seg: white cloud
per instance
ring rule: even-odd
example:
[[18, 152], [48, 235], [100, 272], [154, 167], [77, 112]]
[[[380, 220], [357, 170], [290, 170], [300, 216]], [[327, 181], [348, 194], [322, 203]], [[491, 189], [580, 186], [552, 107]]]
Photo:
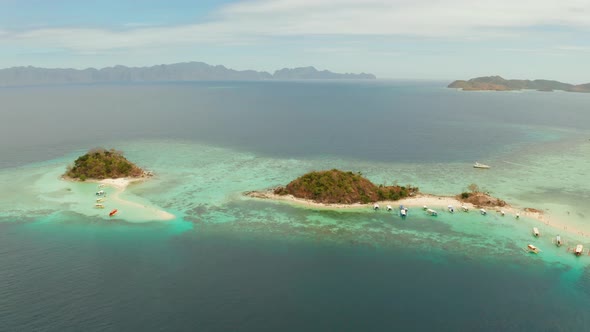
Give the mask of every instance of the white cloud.
[[171, 45], [190, 45], [206, 43], [226, 44], [246, 43], [255, 40], [279, 37], [331, 35], [352, 37], [405, 35], [435, 38], [459, 38], [464, 39], [499, 38], [514, 34], [520, 28], [543, 26], [561, 26], [573, 29], [590, 29], [590, 0], [557, 1], [553, 0], [503, 0], [489, 1], [467, 0], [393, 0], [389, 1], [369, 0], [256, 0], [227, 5], [211, 15], [208, 22], [178, 26], [157, 27], [129, 26], [120, 31], [84, 28], [71, 29], [59, 28], [46, 28], [20, 32], [0, 32], [0, 46], [9, 44], [27, 47], [48, 47], [68, 49], [80, 52], [99, 51], [128, 48], [165, 47]]

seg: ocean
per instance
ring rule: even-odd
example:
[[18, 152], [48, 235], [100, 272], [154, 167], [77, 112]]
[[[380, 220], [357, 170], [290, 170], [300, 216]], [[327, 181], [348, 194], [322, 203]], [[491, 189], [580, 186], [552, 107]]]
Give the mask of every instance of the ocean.
[[[588, 164], [590, 153], [590, 95], [558, 92], [463, 92], [445, 88], [445, 81], [375, 81], [361, 82], [207, 82], [0, 88], [0, 285], [0, 331], [391, 331], [565, 331], [589, 329], [590, 256], [575, 257], [565, 248], [580, 243], [590, 247]], [[443, 213], [434, 219], [415, 208], [405, 220], [392, 213], [362, 209], [331, 211], [245, 198], [243, 192], [275, 187], [309, 171], [335, 168], [361, 172], [375, 183], [416, 185], [425, 193], [456, 195], [473, 183], [521, 208], [532, 207], [545, 210], [548, 223], [511, 216]], [[111, 220], [92, 208], [94, 184], [71, 184], [58, 178], [76, 157], [97, 146], [120, 149], [131, 160], [157, 175], [145, 183], [131, 185], [122, 195], [130, 201], [174, 214], [174, 220], [156, 221], [144, 213], [122, 210], [119, 218]], [[538, 256], [523, 252], [529, 242], [543, 250]], [[559, 233], [567, 244], [557, 249], [550, 240]], [[475, 160], [493, 166], [489, 171], [473, 169]], [[541, 229], [541, 238], [531, 237], [532, 226]], [[567, 226], [552, 224], [553, 219], [563, 221]]]

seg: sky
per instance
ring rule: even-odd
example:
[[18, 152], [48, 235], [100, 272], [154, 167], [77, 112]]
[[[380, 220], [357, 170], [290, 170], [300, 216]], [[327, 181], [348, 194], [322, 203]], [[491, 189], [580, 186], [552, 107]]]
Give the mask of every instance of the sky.
[[380, 78], [451, 80], [498, 74], [506, 78], [555, 79], [573, 83], [590, 83], [590, 0], [251, 0], [103, 0], [99, 1], [61, 0], [0, 0], [0, 68], [29, 65], [53, 68], [97, 68], [116, 65], [141, 66], [193, 61], [200, 61], [215, 65], [221, 64], [231, 68], [272, 71], [286, 67], [313, 66], [338, 72], [371, 72]]

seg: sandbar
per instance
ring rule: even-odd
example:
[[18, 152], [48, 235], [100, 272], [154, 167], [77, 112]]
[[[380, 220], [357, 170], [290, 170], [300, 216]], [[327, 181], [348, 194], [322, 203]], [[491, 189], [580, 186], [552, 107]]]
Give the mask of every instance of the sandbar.
[[[563, 230], [568, 233], [578, 236], [590, 237], [590, 232], [584, 231], [571, 226], [568, 223], [553, 217], [544, 211], [536, 209], [515, 207], [508, 204], [501, 207], [497, 206], [487, 207], [483, 207], [489, 212], [494, 211], [498, 213], [504, 211], [507, 216], [515, 217], [518, 215], [522, 217], [526, 217], [539, 222], [556, 229]], [[426, 206], [430, 208], [441, 208], [446, 210], [449, 205], [453, 206], [458, 211], [461, 206], [465, 206], [470, 210], [478, 210], [481, 208], [470, 203], [465, 203], [452, 196], [440, 196], [428, 194], [419, 194], [414, 196], [394, 201], [382, 201], [376, 202], [383, 210], [388, 204], [395, 208], [401, 205], [408, 207], [421, 207]], [[244, 193], [246, 196], [257, 199], [263, 199], [295, 205], [309, 208], [333, 210], [348, 209], [358, 209], [363, 208], [372, 209], [375, 203], [333, 204], [320, 203], [310, 200], [295, 197], [291, 195], [277, 195], [271, 190], [265, 191], [252, 191]]]

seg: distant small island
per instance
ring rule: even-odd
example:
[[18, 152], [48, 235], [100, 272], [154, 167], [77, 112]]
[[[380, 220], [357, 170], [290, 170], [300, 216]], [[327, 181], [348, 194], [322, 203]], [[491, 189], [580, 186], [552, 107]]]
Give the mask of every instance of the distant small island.
[[135, 178], [144, 177], [150, 174], [125, 158], [121, 152], [113, 149], [107, 150], [103, 148], [96, 148], [83, 155], [76, 159], [73, 165], [69, 166], [63, 178], [83, 181], [90, 180], [98, 180], [124, 178], [128, 177]]
[[457, 80], [448, 85], [448, 88], [454, 88], [461, 89], [464, 91], [483, 91], [487, 90], [496, 91], [511, 91], [527, 89], [541, 91], [545, 91], [549, 92], [557, 90], [572, 92], [590, 93], [590, 83], [584, 84], [576, 85], [550, 80], [520, 80], [512, 79], [508, 80], [498, 76], [489, 76], [485, 77], [480, 77], [471, 79], [467, 81], [463, 80]]

